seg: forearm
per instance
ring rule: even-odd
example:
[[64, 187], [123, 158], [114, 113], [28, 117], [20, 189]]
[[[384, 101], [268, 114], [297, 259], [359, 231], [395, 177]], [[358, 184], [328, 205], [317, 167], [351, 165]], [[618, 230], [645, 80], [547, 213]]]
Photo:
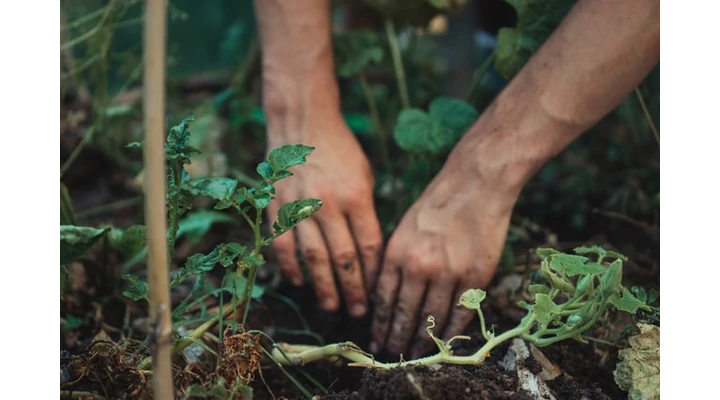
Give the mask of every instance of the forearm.
[[580, 0], [553, 34], [472, 128], [466, 137], [468, 146], [480, 150], [477, 154], [503, 154], [496, 160], [479, 160], [480, 174], [490, 175], [496, 172], [497, 178], [519, 191], [527, 180], [548, 160], [559, 153], [581, 134], [617, 106], [644, 78], [659, 61], [659, 0]]
[[[337, 82], [334, 73], [331, 38], [330, 5], [328, 0], [256, 0], [255, 4], [262, 50], [263, 106], [267, 116], [269, 135], [300, 135], [305, 121], [309, 118], [318, 117], [318, 113], [335, 116], [340, 114]], [[305, 138], [298, 137], [293, 139], [300, 140]]]

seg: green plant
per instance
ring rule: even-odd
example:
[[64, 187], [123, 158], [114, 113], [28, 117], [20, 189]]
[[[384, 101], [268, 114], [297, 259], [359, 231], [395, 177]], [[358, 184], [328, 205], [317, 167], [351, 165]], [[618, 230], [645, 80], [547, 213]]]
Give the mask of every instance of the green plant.
[[273, 353], [275, 358], [288, 365], [302, 365], [316, 360], [340, 356], [353, 362], [349, 365], [377, 368], [392, 368], [407, 364], [427, 365], [441, 363], [464, 364], [480, 364], [487, 358], [492, 350], [500, 344], [517, 337], [524, 339], [540, 347], [564, 340], [573, 339], [586, 342], [581, 335], [599, 321], [608, 310], [614, 309], [633, 314], [642, 309], [650, 309], [647, 305], [622, 286], [623, 261], [627, 260], [623, 255], [594, 246], [575, 248], [575, 254], [560, 253], [552, 249], [538, 249], [537, 253], [542, 258], [540, 271], [544, 282], [530, 285], [527, 290], [535, 297], [532, 304], [523, 301], [518, 303], [527, 313], [516, 327], [497, 335], [486, 327], [481, 305], [487, 293], [480, 289], [471, 289], [464, 292], [457, 305], [477, 311], [485, 344], [473, 354], [468, 356], [453, 355], [451, 344], [457, 340], [470, 339], [466, 336], [456, 336], [446, 342], [433, 335], [434, 318], [429, 315], [427, 333], [438, 347], [439, 353], [412, 361], [393, 363], [376, 362], [373, 358], [351, 342], [340, 343], [323, 346], [300, 346], [283, 343], [277, 345]]
[[[176, 354], [198, 339], [216, 323], [236, 309], [242, 309], [238, 322], [245, 324], [252, 299], [262, 296], [262, 290], [255, 287], [256, 271], [264, 262], [261, 250], [276, 238], [290, 230], [302, 220], [310, 216], [320, 208], [323, 203], [318, 199], [302, 199], [284, 204], [279, 208], [277, 220], [273, 225], [270, 234], [263, 235], [263, 212], [275, 197], [274, 183], [293, 175], [289, 169], [306, 162], [306, 157], [313, 151], [313, 147], [301, 145], [286, 145], [271, 151], [267, 160], [260, 163], [256, 169], [262, 179], [253, 187], [242, 187], [237, 180], [223, 177], [207, 178], [191, 178], [184, 168], [199, 151], [189, 145], [191, 115], [170, 130], [166, 143], [167, 169], [168, 173], [167, 190], [168, 229], [167, 242], [171, 255], [180, 229], [180, 217], [192, 208], [194, 199], [201, 196], [208, 197], [215, 201], [215, 210], [233, 209], [248, 223], [254, 234], [254, 241], [248, 246], [234, 242], [218, 244], [209, 254], [196, 254], [188, 258], [183, 267], [171, 275], [170, 284], [173, 288], [192, 277], [198, 277], [191, 293], [172, 311], [173, 322], [180, 323], [189, 304], [203, 287], [202, 276], [219, 264], [225, 268], [235, 266], [225, 274], [222, 287], [232, 294], [232, 302], [223, 306], [219, 312], [185, 337], [176, 342], [172, 353]], [[122, 277], [128, 282], [124, 295], [136, 301], [148, 298], [147, 284], [129, 273]], [[140, 363], [139, 369], [150, 367], [149, 358]], [[131, 143], [129, 147], [139, 147], [140, 143]]]

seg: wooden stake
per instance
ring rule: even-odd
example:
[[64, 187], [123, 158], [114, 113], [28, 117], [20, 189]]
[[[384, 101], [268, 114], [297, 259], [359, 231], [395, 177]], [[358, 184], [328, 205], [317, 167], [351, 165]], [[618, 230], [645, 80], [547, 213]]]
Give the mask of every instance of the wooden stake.
[[149, 319], [152, 336], [153, 399], [174, 399], [171, 356], [171, 309], [169, 289], [169, 267], [166, 237], [166, 210], [165, 206], [166, 190], [165, 135], [165, 92], [166, 70], [167, 0], [146, 0], [144, 31], [144, 117], [145, 142], [144, 161], [146, 174], [145, 187], [145, 217], [147, 229], [148, 253], [147, 260], [150, 298]]

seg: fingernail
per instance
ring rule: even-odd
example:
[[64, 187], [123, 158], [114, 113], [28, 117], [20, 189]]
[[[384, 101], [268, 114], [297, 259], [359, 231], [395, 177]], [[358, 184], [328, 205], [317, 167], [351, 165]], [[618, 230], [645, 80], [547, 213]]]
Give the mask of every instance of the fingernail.
[[365, 315], [366, 311], [366, 307], [363, 303], [358, 303], [354, 305], [351, 308], [350, 312], [352, 316], [357, 317], [361, 317]]
[[291, 279], [292, 286], [293, 285], [297, 287], [302, 286], [303, 282], [303, 279], [299, 277], [295, 277]]
[[329, 312], [334, 311], [335, 307], [335, 302], [332, 298], [328, 298], [324, 300], [323, 300], [321, 304], [322, 309]]
[[369, 351], [372, 353], [377, 353], [378, 349], [378, 344], [374, 341], [370, 343], [369, 347]]

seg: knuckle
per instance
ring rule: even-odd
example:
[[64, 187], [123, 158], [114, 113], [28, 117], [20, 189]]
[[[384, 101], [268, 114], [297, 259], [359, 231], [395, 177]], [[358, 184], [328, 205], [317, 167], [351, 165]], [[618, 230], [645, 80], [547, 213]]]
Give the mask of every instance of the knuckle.
[[377, 257], [380, 253], [382, 245], [380, 240], [374, 240], [366, 243], [361, 244], [358, 250], [361, 257], [366, 258]]
[[323, 250], [319, 248], [315, 247], [310, 247], [302, 250], [302, 254], [305, 261], [310, 265], [327, 264], [329, 260], [328, 259], [327, 253]]
[[354, 265], [357, 261], [357, 256], [354, 249], [340, 249], [333, 251], [333, 261], [336, 268], [345, 271], [352, 269]]

